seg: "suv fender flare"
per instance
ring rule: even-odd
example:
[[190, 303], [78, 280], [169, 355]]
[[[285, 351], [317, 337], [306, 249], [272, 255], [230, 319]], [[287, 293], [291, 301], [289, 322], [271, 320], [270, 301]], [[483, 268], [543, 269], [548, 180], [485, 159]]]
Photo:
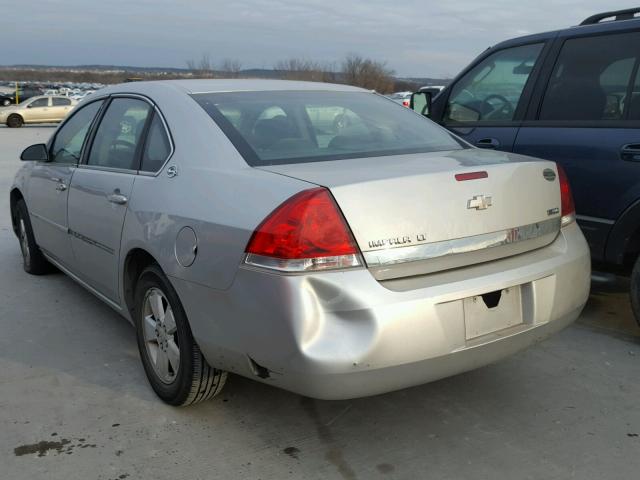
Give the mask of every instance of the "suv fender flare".
[[636, 232], [640, 230], [640, 200], [637, 200], [628, 207], [620, 216], [612, 227], [607, 240], [605, 250], [605, 261], [621, 266], [624, 263], [625, 255], [630, 240]]

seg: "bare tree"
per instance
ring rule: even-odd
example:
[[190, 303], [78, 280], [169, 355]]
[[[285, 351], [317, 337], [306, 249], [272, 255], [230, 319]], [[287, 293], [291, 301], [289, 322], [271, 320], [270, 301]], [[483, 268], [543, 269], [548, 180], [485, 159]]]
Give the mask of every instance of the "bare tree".
[[227, 58], [222, 61], [220, 65], [219, 70], [224, 76], [231, 78], [237, 78], [242, 68], [242, 64], [238, 59]]
[[390, 69], [386, 66], [386, 62], [380, 62], [368, 58], [364, 58], [356, 54], [348, 54], [342, 62], [342, 69], [343, 81], [348, 84], [353, 85], [383, 93], [387, 93], [393, 91], [394, 85], [394, 71]]
[[195, 60], [191, 59], [186, 61], [187, 68], [191, 71], [197, 76], [205, 78], [214, 78], [214, 72], [213, 65], [211, 61], [210, 53], [203, 53], [201, 58], [199, 60]]
[[290, 80], [298, 80], [322, 82], [336, 82], [335, 73], [332, 71], [331, 64], [325, 64], [307, 59], [295, 58], [279, 61], [274, 67], [280, 78]]

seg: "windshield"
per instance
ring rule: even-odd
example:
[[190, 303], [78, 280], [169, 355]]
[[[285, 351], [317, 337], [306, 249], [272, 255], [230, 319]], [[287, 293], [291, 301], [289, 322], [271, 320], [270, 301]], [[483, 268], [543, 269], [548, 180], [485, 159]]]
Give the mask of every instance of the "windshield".
[[223, 130], [250, 166], [309, 162], [463, 149], [464, 144], [447, 131], [425, 118], [379, 95], [365, 92], [289, 91], [262, 91], [258, 92], [208, 93], [191, 95]]

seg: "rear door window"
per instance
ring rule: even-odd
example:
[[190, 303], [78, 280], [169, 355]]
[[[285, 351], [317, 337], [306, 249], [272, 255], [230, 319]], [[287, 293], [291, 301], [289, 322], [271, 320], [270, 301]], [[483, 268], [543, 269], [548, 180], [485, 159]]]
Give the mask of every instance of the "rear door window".
[[158, 114], [155, 114], [150, 125], [145, 147], [143, 152], [140, 170], [147, 172], [157, 172], [164, 164], [171, 153], [171, 145], [162, 121]]
[[55, 106], [70, 106], [71, 104], [71, 100], [66, 98], [65, 98], [56, 97], [52, 98], [52, 105]]
[[506, 122], [513, 120], [524, 89], [543, 48], [543, 44], [532, 44], [500, 50], [486, 58], [464, 75], [452, 88], [446, 109], [444, 119], [446, 123]]
[[142, 138], [146, 123], [151, 111], [151, 106], [145, 101], [132, 98], [115, 98], [109, 105], [96, 132], [88, 159], [87, 164], [94, 166], [130, 170], [137, 170], [139, 155], [142, 145]]
[[640, 33], [634, 32], [621, 34], [576, 38], [565, 41], [551, 76], [540, 110], [539, 119], [550, 121], [595, 121], [620, 120], [625, 117], [628, 88], [638, 60]]

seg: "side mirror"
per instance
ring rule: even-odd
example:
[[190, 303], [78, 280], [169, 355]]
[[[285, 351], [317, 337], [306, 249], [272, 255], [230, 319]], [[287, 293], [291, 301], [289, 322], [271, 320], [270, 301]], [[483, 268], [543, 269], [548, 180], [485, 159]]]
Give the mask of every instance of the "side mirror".
[[431, 111], [432, 99], [432, 92], [416, 92], [411, 95], [410, 104], [410, 108], [424, 116], [429, 116]]
[[30, 104], [25, 107], [27, 108], [32, 108], [33, 106], [34, 105]]
[[41, 143], [42, 144], [35, 144], [28, 147], [21, 153], [20, 159], [23, 161], [32, 161], [45, 162], [49, 161], [49, 157], [48, 152], [46, 145]]

